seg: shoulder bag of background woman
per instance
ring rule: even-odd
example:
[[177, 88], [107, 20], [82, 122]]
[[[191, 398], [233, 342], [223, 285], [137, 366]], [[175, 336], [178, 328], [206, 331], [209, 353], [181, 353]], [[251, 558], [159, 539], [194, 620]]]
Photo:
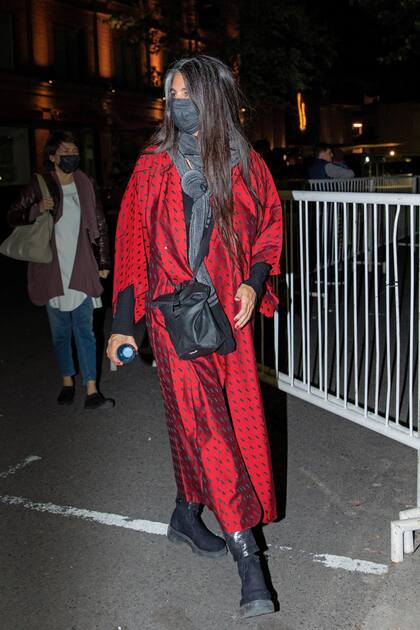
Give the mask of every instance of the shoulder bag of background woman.
[[207, 300], [210, 293], [210, 286], [197, 281], [195, 277], [204, 258], [204, 243], [202, 242], [193, 271], [193, 279], [175, 286], [175, 292], [162, 295], [152, 301], [152, 305], [159, 308], [164, 317], [167, 330], [175, 350], [180, 359], [189, 360], [204, 356], [214, 352], [221, 346], [224, 340], [223, 334], [215, 320]]
[[[15, 227], [11, 235], [0, 244], [0, 253], [15, 259], [24, 261], [40, 263], [51, 263], [53, 256], [51, 245], [51, 240], [53, 228], [53, 218], [50, 212], [46, 211], [37, 218], [34, 223]], [[43, 197], [51, 197], [50, 192], [42, 175], [36, 173], [40, 189]]]

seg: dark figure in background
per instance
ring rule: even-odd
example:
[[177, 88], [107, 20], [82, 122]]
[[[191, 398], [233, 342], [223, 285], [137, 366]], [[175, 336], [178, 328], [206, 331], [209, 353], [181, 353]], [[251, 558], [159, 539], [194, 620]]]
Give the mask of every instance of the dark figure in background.
[[340, 148], [335, 148], [333, 152], [334, 158], [333, 163], [334, 161], [334, 164], [350, 171], [353, 174], [349, 177], [354, 177], [354, 172], [348, 165], [345, 160], [345, 152]]
[[332, 147], [326, 143], [320, 143], [315, 149], [315, 158], [314, 160], [308, 169], [308, 179], [346, 179], [354, 177], [354, 172], [346, 166], [342, 166], [338, 164], [334, 163], [334, 153]]
[[[253, 343], [253, 324], [257, 303], [264, 314], [273, 316], [278, 301], [268, 280], [268, 274], [278, 274], [282, 240], [282, 213], [279, 198], [271, 176], [262, 158], [251, 149], [241, 130], [239, 113], [241, 101], [234, 78], [227, 66], [213, 57], [201, 56], [179, 61], [169, 70], [165, 79], [165, 112], [163, 125], [153, 138], [151, 145], [139, 158], [123, 200], [116, 233], [114, 288], [115, 317], [107, 355], [118, 365], [116, 350], [121, 343], [135, 344], [132, 323], [145, 315], [164, 401], [178, 493], [168, 532], [169, 541], [187, 544], [196, 554], [214, 559], [226, 554], [226, 542], [206, 528], [200, 516], [203, 505], [213, 511], [222, 529], [228, 547], [237, 563], [242, 585], [241, 614], [247, 618], [275, 611], [264, 576], [258, 547], [251, 528], [273, 521], [277, 514], [270, 453]], [[183, 360], [178, 357], [168, 334], [162, 314], [151, 302], [160, 296], [172, 292], [174, 285], [190, 280], [199, 249], [205, 242], [207, 253], [195, 276], [210, 287], [208, 303], [223, 335], [223, 342], [216, 352], [191, 360]]]
[[[44, 148], [44, 165], [47, 171], [44, 178], [50, 193], [49, 197], [43, 197], [35, 174], [8, 212], [7, 219], [11, 226], [25, 225], [35, 221], [42, 213], [51, 212], [55, 221], [51, 244], [53, 252], [52, 263], [28, 263], [28, 293], [33, 304], [46, 306], [57, 360], [63, 383], [57, 402], [61, 404], [72, 404], [75, 390], [74, 377], [76, 372], [72, 350], [72, 337], [74, 337], [82, 380], [86, 388], [85, 409], [112, 407], [113, 401], [102, 396], [97, 390], [96, 341], [93, 329], [93, 309], [102, 306], [100, 297], [103, 291], [100, 279], [107, 278], [111, 268], [107, 226], [101, 204], [91, 179], [79, 169], [79, 149], [73, 136], [66, 132], [56, 132], [50, 136]], [[97, 252], [98, 262], [95, 258], [94, 246]]]
[[272, 152], [269, 141], [265, 138], [261, 138], [256, 141], [253, 146], [254, 150], [261, 156], [266, 164], [271, 171], [272, 161]]

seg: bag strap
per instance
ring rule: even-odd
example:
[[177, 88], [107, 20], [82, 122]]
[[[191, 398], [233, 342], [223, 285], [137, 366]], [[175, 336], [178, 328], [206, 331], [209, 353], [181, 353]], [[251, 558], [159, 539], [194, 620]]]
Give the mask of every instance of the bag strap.
[[[208, 251], [208, 247], [210, 240], [209, 236], [208, 238], [203, 238], [200, 244], [199, 252], [198, 253], [194, 267], [192, 270], [193, 279], [195, 279], [197, 273]], [[171, 283], [175, 288], [176, 291], [178, 291], [185, 287], [185, 283], [175, 284], [169, 279]], [[186, 284], [190, 283], [188, 281]], [[211, 231], [210, 236], [211, 238]]]
[[208, 251], [209, 243], [213, 231], [208, 229], [211, 222], [211, 220], [206, 222], [206, 230], [201, 241], [199, 249], [192, 272], [193, 277], [194, 279]]
[[49, 190], [44, 177], [40, 174], [39, 173], [35, 173], [36, 178], [37, 178], [41, 193], [43, 197], [48, 197], [52, 198], [52, 196]]

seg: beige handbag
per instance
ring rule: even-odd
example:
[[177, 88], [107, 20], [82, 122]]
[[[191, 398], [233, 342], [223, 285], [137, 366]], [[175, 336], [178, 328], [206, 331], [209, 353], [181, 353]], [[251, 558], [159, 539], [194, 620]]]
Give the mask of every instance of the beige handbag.
[[[0, 244], [0, 253], [12, 258], [29, 262], [44, 263], [51, 263], [53, 256], [51, 245], [51, 240], [53, 228], [53, 218], [50, 212], [46, 211], [37, 218], [34, 223], [15, 227], [11, 235]], [[51, 197], [50, 192], [42, 175], [36, 173], [41, 192], [43, 197]]]

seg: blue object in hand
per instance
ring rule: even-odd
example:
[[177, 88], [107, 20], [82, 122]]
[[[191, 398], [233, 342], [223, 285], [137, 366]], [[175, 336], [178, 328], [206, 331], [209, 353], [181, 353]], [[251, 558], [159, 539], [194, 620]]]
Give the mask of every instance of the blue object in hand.
[[130, 362], [134, 360], [137, 354], [136, 348], [130, 344], [121, 344], [117, 349], [116, 353], [119, 360], [125, 364]]

